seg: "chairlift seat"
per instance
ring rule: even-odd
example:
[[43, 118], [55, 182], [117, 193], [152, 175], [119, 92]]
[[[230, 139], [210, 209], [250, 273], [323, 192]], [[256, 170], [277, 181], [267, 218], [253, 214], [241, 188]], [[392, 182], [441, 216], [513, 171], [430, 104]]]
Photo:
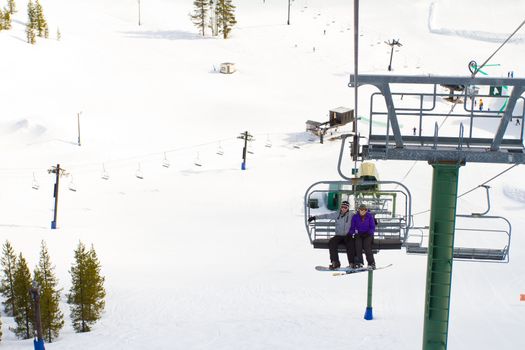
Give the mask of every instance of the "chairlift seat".
[[[400, 234], [401, 228], [389, 231], [382, 231], [378, 229], [374, 236], [372, 248], [376, 252], [383, 249], [391, 250], [392, 249], [401, 249], [402, 243]], [[335, 235], [335, 221], [319, 221], [319, 220], [314, 223], [316, 237], [313, 241], [314, 248], [321, 249], [328, 249], [328, 240]], [[339, 252], [345, 252], [346, 248], [343, 244], [339, 244]]]
[[[381, 250], [398, 250], [402, 248], [402, 243], [400, 239], [383, 239], [374, 237], [372, 245], [372, 250], [376, 253]], [[329, 247], [328, 243], [330, 238], [319, 238], [314, 240], [313, 241], [313, 247], [317, 249], [328, 249]], [[342, 243], [338, 245], [338, 252], [346, 252], [346, 246]]]
[[[459, 247], [454, 248], [453, 256], [455, 259], [468, 260], [484, 260], [501, 261], [506, 259], [508, 252], [508, 248], [500, 249], [469, 248]], [[407, 253], [412, 254], [428, 254], [428, 247], [423, 247], [415, 243], [413, 244], [406, 244]]]

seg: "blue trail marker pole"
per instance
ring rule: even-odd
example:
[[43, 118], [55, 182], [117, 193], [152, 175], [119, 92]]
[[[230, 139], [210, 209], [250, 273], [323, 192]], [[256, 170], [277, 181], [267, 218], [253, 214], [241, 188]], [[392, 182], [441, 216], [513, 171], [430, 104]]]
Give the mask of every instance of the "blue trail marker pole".
[[369, 270], [368, 273], [368, 284], [367, 301], [367, 305], [364, 317], [365, 320], [372, 320], [373, 318], [372, 300], [373, 280], [373, 270]]

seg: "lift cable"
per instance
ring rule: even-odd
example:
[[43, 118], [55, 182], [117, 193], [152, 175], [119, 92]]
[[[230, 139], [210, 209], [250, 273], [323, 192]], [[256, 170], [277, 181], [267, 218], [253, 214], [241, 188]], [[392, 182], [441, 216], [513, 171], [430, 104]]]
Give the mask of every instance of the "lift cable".
[[523, 20], [523, 21], [513, 33], [496, 49], [492, 55], [488, 57], [486, 61], [475, 69], [472, 73], [472, 77], [474, 78], [477, 73], [482, 69], [495, 54], [514, 36], [515, 32], [516, 33], [520, 30], [523, 25], [525, 25], [525, 20]]
[[[515, 164], [511, 166], [493, 177], [481, 184], [463, 193], [456, 198], [459, 198], [475, 190], [476, 189], [485, 185], [496, 178], [502, 175], [513, 168], [521, 164]], [[425, 213], [430, 211], [430, 209], [423, 211], [413, 214], [413, 216], [414, 216]]]
[[[475, 70], [471, 73], [473, 78], [488, 62], [512, 37], [516, 32], [518, 32], [525, 23], [525, 19], [518, 27], [500, 46], [483, 64], [479, 66], [475, 65]], [[459, 100], [458, 98], [453, 104], [449, 112], [445, 117], [439, 126], [438, 129], [439, 131], [448, 118], [453, 111]], [[415, 161], [414, 164], [410, 169], [405, 175], [402, 180], [402, 181], [408, 176], [415, 166]], [[508, 169], [503, 172], [505, 172], [517, 165], [517, 163]], [[429, 210], [414, 214], [415, 215], [430, 211]], [[483, 186], [481, 185], [470, 190], [472, 191], [477, 188]], [[458, 197], [458, 198], [466, 194], [465, 193]], [[467, 192], [468, 193], [471, 191]]]

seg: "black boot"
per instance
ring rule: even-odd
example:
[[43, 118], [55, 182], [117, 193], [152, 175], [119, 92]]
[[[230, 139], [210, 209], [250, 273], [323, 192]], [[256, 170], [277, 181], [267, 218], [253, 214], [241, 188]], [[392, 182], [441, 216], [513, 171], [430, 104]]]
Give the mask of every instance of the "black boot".
[[333, 262], [329, 265], [329, 269], [332, 270], [334, 270], [340, 268], [341, 264], [340, 266], [340, 262]]

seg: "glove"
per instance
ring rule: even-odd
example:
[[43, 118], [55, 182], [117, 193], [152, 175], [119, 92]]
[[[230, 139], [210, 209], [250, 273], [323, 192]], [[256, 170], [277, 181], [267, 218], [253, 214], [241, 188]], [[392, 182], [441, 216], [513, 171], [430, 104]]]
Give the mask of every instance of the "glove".
[[308, 219], [308, 221], [309, 223], [317, 219], [316, 218], [315, 216], [310, 216]]

